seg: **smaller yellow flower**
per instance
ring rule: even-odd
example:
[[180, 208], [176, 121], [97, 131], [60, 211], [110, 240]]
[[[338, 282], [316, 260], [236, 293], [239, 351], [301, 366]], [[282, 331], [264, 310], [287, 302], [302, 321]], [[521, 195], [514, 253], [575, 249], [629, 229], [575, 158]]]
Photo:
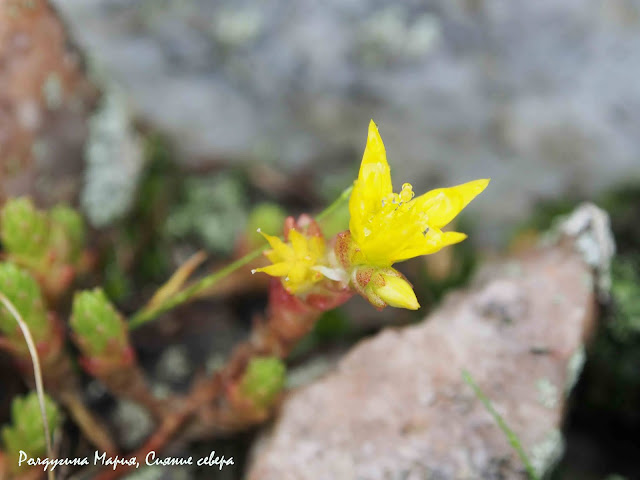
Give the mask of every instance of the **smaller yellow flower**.
[[290, 229], [288, 235], [288, 242], [284, 242], [280, 238], [260, 232], [273, 248], [264, 254], [273, 263], [269, 266], [252, 270], [252, 273], [261, 272], [277, 277], [283, 277], [282, 282], [286, 290], [291, 294], [302, 293], [307, 290], [315, 283], [321, 279], [323, 275], [316, 269], [325, 252], [325, 245], [324, 238], [320, 236], [307, 236], [294, 229]]

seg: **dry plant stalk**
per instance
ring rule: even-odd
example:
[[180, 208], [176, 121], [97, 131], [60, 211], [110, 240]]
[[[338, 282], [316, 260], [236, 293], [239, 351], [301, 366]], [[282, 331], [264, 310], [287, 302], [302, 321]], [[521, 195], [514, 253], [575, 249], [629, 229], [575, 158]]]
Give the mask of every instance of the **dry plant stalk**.
[[[45, 407], [44, 390], [42, 377], [42, 373], [38, 356], [37, 350], [30, 331], [20, 314], [10, 300], [0, 291], [0, 301], [10, 313], [16, 321], [22, 332], [27, 345], [32, 362], [37, 395], [40, 406], [47, 451], [47, 455], [53, 460], [54, 454], [51, 442], [51, 434], [49, 431], [49, 424]], [[49, 480], [54, 480], [53, 471], [49, 470], [47, 473]]]

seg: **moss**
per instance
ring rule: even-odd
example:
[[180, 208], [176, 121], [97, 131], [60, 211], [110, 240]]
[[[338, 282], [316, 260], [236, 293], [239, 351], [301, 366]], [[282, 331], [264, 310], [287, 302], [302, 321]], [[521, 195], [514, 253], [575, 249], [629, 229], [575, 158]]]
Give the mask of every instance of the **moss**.
[[640, 255], [636, 256], [619, 256], [614, 260], [612, 268], [612, 294], [613, 302], [612, 318], [609, 325], [614, 336], [619, 340], [624, 342], [631, 341], [640, 341]]
[[187, 178], [183, 185], [181, 201], [170, 212], [166, 225], [166, 232], [175, 239], [184, 240], [195, 237], [208, 249], [219, 253], [228, 254], [232, 249], [237, 236], [245, 223], [247, 216], [246, 193], [244, 184], [240, 176], [231, 172], [218, 175], [205, 177], [193, 177]]

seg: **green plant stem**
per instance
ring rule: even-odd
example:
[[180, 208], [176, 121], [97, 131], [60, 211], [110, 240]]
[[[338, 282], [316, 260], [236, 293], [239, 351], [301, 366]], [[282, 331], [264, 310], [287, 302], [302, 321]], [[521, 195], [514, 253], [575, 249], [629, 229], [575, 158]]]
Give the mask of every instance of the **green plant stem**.
[[319, 221], [323, 219], [332, 214], [335, 210], [339, 208], [344, 201], [348, 200], [353, 189], [353, 184], [347, 188], [339, 195], [337, 199], [315, 217]]
[[255, 250], [215, 272], [205, 277], [173, 295], [157, 306], [148, 310], [144, 309], [132, 316], [128, 328], [133, 329], [137, 328], [160, 315], [188, 301], [188, 300], [202, 291], [210, 287], [225, 277], [241, 267], [249, 263], [256, 258], [267, 249], [266, 245]]
[[[41, 368], [35, 343], [28, 327], [11, 301], [0, 291], [0, 301], [15, 319], [24, 336], [32, 361], [33, 366], [36, 391], [43, 421], [43, 427], [45, 438], [47, 454], [50, 459], [54, 459], [48, 420], [45, 406], [44, 391]], [[54, 480], [53, 470], [49, 469], [47, 475], [49, 480]]]
[[473, 390], [476, 396], [492, 416], [502, 431], [508, 439], [509, 443], [519, 456], [525, 467], [531, 480], [540, 480], [540, 479], [529, 459], [517, 435], [509, 427], [504, 419], [496, 410], [490, 400], [478, 386], [471, 375], [467, 370], [462, 370], [462, 376], [464, 380]]
[[[256, 258], [266, 250], [269, 246], [263, 246], [253, 251], [215, 272], [205, 277], [171, 296], [159, 304], [151, 308], [143, 308], [132, 316], [128, 325], [131, 330], [135, 329], [148, 322], [160, 315], [186, 302], [199, 293], [209, 288], [236, 270], [246, 265]], [[354, 186], [350, 186], [342, 192], [336, 200], [319, 214], [315, 218], [320, 220], [332, 214], [342, 203], [348, 199]]]

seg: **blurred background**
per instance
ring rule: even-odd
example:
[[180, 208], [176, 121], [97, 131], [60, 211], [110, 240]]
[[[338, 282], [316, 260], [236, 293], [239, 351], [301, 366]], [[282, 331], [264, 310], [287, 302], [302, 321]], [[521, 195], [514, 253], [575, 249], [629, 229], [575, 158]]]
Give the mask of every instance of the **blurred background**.
[[[468, 241], [446, 254], [406, 266], [425, 308], [417, 317], [405, 312], [373, 313], [358, 303], [328, 316], [294, 359], [329, 358], [388, 323], [399, 325], [420, 319], [451, 287], [464, 284], [478, 262], [532, 244], [558, 214], [569, 212], [583, 200], [591, 200], [609, 212], [619, 251], [613, 266], [613, 301], [602, 310], [602, 323], [566, 419], [567, 448], [555, 478], [598, 479], [617, 473], [640, 479], [640, 81], [640, 0], [431, 0], [427, 1], [307, 0], [51, 0], [51, 11], [41, 1], [1, 0], [0, 39], [0, 200], [28, 193], [43, 207], [62, 201], [78, 206], [93, 229], [92, 244], [100, 254], [100, 282], [124, 311], [135, 311], [188, 255], [203, 248], [211, 255], [210, 268], [243, 251], [256, 225], [280, 223], [283, 213], [319, 212], [355, 179], [370, 119], [375, 119], [385, 143], [396, 188], [409, 181], [417, 192], [490, 176], [492, 184], [461, 218], [457, 228], [470, 234]], [[249, 331], [251, 315], [264, 306], [264, 293], [232, 285], [223, 294], [170, 315], [135, 340], [158, 383], [173, 389], [186, 385], [198, 365], [220, 363], [233, 344]], [[5, 420], [10, 397], [24, 388], [3, 362], [0, 420]], [[94, 402], [112, 409], [115, 424], [128, 425], [116, 401], [94, 392]], [[237, 452], [244, 452], [249, 439], [241, 435]], [[346, 213], [331, 228], [345, 227]], [[215, 340], [202, 341], [203, 330]]]

